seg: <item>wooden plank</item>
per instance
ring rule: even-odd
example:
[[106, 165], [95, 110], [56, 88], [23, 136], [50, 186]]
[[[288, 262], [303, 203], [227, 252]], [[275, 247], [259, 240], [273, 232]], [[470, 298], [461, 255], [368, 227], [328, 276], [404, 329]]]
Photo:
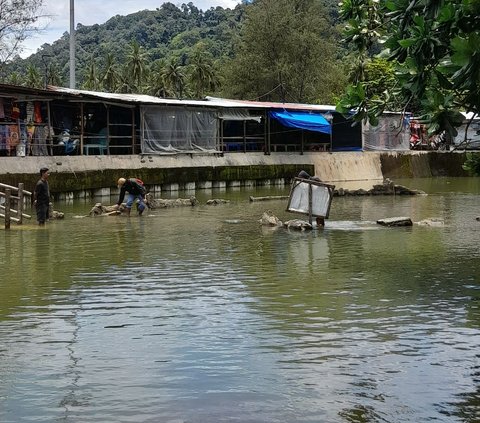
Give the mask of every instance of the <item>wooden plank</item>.
[[279, 200], [287, 199], [290, 197], [288, 196], [270, 196], [258, 197], [250, 196], [249, 199], [251, 202], [260, 201]]
[[[24, 218], [31, 219], [31, 215], [30, 215], [23, 213], [22, 214], [22, 215]], [[10, 212], [14, 214], [17, 214], [18, 212], [19, 211], [11, 208], [10, 207]], [[7, 208], [3, 205], [0, 205], [0, 210], [4, 210]], [[3, 214], [2, 216], [4, 216]]]
[[[7, 188], [11, 190], [11, 192], [14, 191], [18, 191], [18, 187], [11, 186], [6, 184], [0, 183], [0, 188], [4, 188], [7, 189]], [[32, 195], [32, 192], [30, 192], [26, 190], [23, 190], [24, 194]]]
[[[19, 223], [19, 220], [17, 218], [11, 217], [10, 216], [10, 220], [15, 222]], [[3, 218], [5, 218], [5, 215], [0, 213], [0, 217]]]

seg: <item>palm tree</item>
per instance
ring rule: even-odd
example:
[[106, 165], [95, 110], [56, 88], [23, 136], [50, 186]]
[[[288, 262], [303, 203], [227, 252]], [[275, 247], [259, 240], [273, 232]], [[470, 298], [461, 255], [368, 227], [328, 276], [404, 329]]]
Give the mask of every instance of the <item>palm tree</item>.
[[194, 93], [194, 97], [201, 99], [206, 92], [216, 89], [219, 84], [219, 81], [215, 73], [213, 63], [205, 54], [199, 51], [196, 51], [193, 56], [190, 62], [190, 80]]
[[8, 75], [8, 77], [6, 80], [7, 83], [12, 85], [16, 85], [18, 86], [22, 85], [22, 81], [24, 78], [18, 72], [14, 71]]
[[166, 66], [164, 59], [154, 62], [150, 70], [150, 76], [149, 80], [148, 93], [151, 95], [165, 98], [170, 96], [171, 92], [169, 91], [168, 86], [165, 79], [165, 74], [164, 69]]
[[170, 91], [174, 93], [177, 98], [182, 98], [182, 95], [185, 88], [185, 83], [186, 77], [182, 70], [182, 68], [179, 63], [177, 59], [171, 58], [167, 65], [163, 69], [163, 76], [166, 85]]
[[63, 84], [63, 77], [59, 68], [57, 64], [55, 63], [50, 63], [47, 69], [47, 84], [57, 86], [62, 86]]
[[38, 69], [35, 65], [31, 64], [29, 64], [27, 68], [27, 73], [25, 83], [26, 86], [34, 88], [43, 88], [43, 82], [42, 77]]
[[130, 84], [131, 88], [137, 92], [142, 92], [142, 86], [147, 75], [147, 62], [148, 54], [139, 44], [135, 39], [130, 46], [131, 50], [127, 53], [126, 75]]
[[112, 53], [108, 53], [106, 58], [106, 62], [104, 71], [103, 76], [101, 79], [104, 91], [105, 90], [108, 92], [115, 92], [119, 86], [120, 77], [114, 57]]
[[86, 72], [85, 79], [83, 84], [83, 88], [87, 90], [91, 90], [95, 91], [99, 89], [99, 81], [97, 67], [93, 56], [92, 54], [90, 61], [90, 62], [86, 70]]

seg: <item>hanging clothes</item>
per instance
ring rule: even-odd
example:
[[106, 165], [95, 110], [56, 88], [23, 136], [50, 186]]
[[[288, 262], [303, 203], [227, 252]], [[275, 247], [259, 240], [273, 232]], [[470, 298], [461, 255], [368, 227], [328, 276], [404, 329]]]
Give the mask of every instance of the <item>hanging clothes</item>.
[[18, 125], [10, 125], [8, 126], [9, 132], [9, 149], [12, 150], [16, 148], [20, 141]]
[[8, 126], [3, 124], [0, 124], [0, 152], [4, 153], [7, 149], [7, 140], [8, 130]]
[[13, 120], [17, 120], [20, 116], [20, 109], [17, 104], [18, 103], [13, 103], [12, 106], [11, 119]]
[[28, 138], [26, 125], [24, 121], [20, 121], [19, 129], [20, 141], [18, 145], [17, 146], [17, 156], [19, 156], [23, 157], [27, 154], [28, 148]]
[[18, 106], [20, 110], [20, 114], [19, 118], [22, 120], [26, 120], [27, 116], [27, 103], [25, 102], [20, 102], [19, 101]]
[[27, 123], [33, 123], [34, 119], [34, 106], [33, 102], [29, 101], [26, 106], [26, 119]]
[[32, 142], [32, 155], [37, 156], [44, 156], [48, 155], [47, 147], [46, 142], [46, 132], [44, 126], [36, 126], [35, 129]]
[[36, 101], [34, 103], [34, 122], [37, 123], [42, 123], [42, 107], [41, 102], [37, 101]]
[[33, 148], [34, 138], [35, 126], [31, 123], [26, 125], [26, 134], [27, 138], [26, 145], [26, 155], [33, 155]]

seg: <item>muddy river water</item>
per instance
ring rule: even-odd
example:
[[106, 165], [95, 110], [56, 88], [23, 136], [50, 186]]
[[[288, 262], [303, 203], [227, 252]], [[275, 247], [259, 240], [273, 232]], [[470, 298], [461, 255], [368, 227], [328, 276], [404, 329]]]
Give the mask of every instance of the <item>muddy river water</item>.
[[[249, 195], [288, 195], [289, 187], [217, 191], [197, 191], [199, 206], [151, 211], [143, 217], [80, 218], [90, 210], [93, 200], [55, 204], [55, 208], [65, 212], [65, 219], [40, 228], [32, 223], [0, 232], [0, 422], [188, 422], [192, 423], [249, 422], [480, 422], [480, 221], [480, 178], [448, 179], [442, 178], [395, 181], [428, 192], [426, 196], [335, 197], [325, 229], [319, 231], [299, 232], [261, 227], [258, 221], [264, 211], [270, 210], [283, 220], [305, 217], [286, 213], [286, 201], [249, 202]], [[439, 218], [443, 225], [388, 228], [375, 224], [378, 218], [409, 215], [415, 223], [427, 218]], [[208, 198], [227, 198], [231, 203], [212, 206], [204, 204]]]

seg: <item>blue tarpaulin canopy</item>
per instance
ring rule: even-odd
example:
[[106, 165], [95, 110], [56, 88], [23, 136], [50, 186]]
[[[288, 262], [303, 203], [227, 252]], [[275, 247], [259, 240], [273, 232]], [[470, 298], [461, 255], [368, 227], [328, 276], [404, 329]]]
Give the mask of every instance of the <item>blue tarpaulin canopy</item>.
[[285, 126], [290, 127], [331, 134], [331, 124], [320, 114], [315, 114], [306, 112], [273, 111], [269, 112], [269, 116], [279, 121]]

